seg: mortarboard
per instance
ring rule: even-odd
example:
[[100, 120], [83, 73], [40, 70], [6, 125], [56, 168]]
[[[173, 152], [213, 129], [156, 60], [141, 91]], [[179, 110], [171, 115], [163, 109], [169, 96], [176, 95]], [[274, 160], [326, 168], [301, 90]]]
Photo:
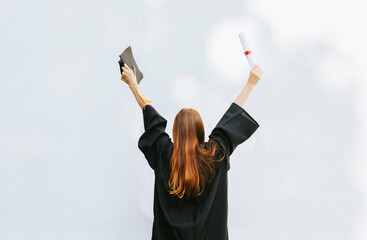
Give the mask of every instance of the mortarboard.
[[133, 66], [135, 67], [136, 73], [137, 83], [139, 84], [140, 82], [143, 78], [143, 74], [139, 69], [137, 65], [133, 56], [132, 50], [131, 46], [130, 46], [126, 48], [120, 56], [119, 54], [120, 59], [118, 62], [120, 67], [120, 71], [122, 75], [123, 70], [121, 67], [126, 63], [134, 72]]

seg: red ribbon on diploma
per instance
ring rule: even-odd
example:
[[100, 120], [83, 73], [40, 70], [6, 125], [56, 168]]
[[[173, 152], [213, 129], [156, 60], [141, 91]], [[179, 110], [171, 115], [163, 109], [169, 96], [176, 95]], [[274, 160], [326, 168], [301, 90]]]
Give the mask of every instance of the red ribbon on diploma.
[[247, 51], [244, 52], [244, 53], [246, 56], [251, 53], [253, 53], [249, 50]]

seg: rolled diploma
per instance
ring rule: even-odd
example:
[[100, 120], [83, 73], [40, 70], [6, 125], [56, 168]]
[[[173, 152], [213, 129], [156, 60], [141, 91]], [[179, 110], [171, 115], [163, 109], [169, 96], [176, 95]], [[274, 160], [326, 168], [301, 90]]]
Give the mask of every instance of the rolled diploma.
[[244, 54], [245, 54], [248, 61], [251, 69], [252, 69], [253, 65], [254, 65], [254, 61], [252, 52], [251, 51], [248, 43], [247, 40], [242, 32], [239, 35], [240, 40], [244, 50]]

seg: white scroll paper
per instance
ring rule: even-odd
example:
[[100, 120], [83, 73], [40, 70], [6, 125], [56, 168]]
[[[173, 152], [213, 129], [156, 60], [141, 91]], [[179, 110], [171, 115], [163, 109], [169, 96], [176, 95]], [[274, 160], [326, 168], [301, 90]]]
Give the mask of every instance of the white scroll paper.
[[253, 54], [250, 48], [246, 38], [242, 32], [239, 35], [240, 40], [244, 50], [244, 54], [245, 54], [251, 69], [252, 69], [252, 68], [254, 64]]

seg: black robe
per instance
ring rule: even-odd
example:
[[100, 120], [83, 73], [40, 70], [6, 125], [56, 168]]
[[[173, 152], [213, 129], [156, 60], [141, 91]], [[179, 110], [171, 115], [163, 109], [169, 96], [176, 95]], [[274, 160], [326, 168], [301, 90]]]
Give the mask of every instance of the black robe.
[[[207, 183], [202, 194], [190, 200], [178, 198], [168, 192], [169, 166], [171, 155], [172, 157], [173, 144], [171, 139], [165, 131], [167, 120], [160, 115], [152, 105], [147, 105], [142, 109], [145, 131], [139, 139], [138, 144], [139, 149], [143, 152], [150, 166], [154, 171], [155, 175], [153, 213], [154, 213], [154, 219], [151, 239], [158, 240], [224, 240], [228, 239], [227, 214], [228, 216], [227, 185], [227, 172], [230, 167], [229, 157], [238, 145], [245, 141], [255, 132], [259, 125], [245, 110], [233, 101], [209, 136], [209, 141], [205, 144], [212, 144], [214, 140], [226, 154], [225, 158], [220, 162], [216, 163], [215, 171], [216, 173], [215, 178], [211, 183]], [[219, 159], [223, 156], [220, 150], [216, 151], [215, 159]]]

